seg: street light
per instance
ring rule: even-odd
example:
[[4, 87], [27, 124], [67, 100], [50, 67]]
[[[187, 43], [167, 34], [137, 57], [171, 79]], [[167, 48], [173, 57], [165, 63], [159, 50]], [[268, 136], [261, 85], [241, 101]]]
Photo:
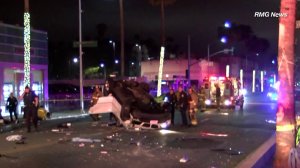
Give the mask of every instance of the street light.
[[212, 57], [221, 53], [225, 53], [226, 54], [230, 52], [231, 52], [232, 56], [234, 53], [234, 47], [233, 47], [230, 49], [226, 48], [222, 50], [216, 52], [212, 54], [210, 54], [209, 45], [208, 46], [208, 53], [207, 57], [208, 63], [210, 61], [210, 57]]
[[73, 58], [73, 63], [78, 63], [78, 58], [74, 57], [76, 58]]
[[229, 21], [225, 21], [224, 26], [226, 28], [231, 28], [231, 22]]
[[228, 37], [224, 36], [219, 40], [223, 43], [227, 43], [227, 38]]

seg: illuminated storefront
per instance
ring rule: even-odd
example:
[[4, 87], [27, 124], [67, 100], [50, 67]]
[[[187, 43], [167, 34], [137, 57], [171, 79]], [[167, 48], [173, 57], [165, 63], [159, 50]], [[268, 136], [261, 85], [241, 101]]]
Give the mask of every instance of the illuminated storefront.
[[[0, 97], [1, 107], [4, 112], [5, 103], [10, 93], [14, 93], [15, 96], [18, 97], [23, 93], [24, 89], [24, 44], [23, 35], [24, 31], [23, 27], [22, 27], [0, 23]], [[48, 99], [48, 36], [46, 32], [31, 29], [31, 47], [30, 51], [31, 55], [31, 74], [30, 72], [31, 80], [31, 87], [36, 93], [40, 97], [41, 102]]]

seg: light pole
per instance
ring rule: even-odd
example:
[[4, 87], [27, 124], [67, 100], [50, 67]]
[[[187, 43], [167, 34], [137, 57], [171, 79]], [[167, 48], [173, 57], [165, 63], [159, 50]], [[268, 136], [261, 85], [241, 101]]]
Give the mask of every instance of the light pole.
[[104, 63], [102, 63], [101, 62], [100, 67], [103, 68], [104, 78], [106, 81], [106, 68]]
[[141, 65], [142, 57], [141, 45], [137, 44], [135, 45], [138, 49], [138, 54], [137, 58], [138, 62], [138, 76], [140, 76], [141, 72], [140, 74], [141, 69]]
[[225, 49], [218, 51], [214, 53], [210, 54], [209, 45], [208, 46], [208, 56], [207, 54], [208, 67], [207, 65], [209, 71], [210, 63], [209, 65], [210, 58], [217, 55], [221, 53], [225, 53], [226, 54], [230, 52], [231, 52], [232, 56], [234, 53], [234, 47], [233, 47], [230, 49], [225, 48]]
[[84, 112], [84, 108], [83, 95], [83, 80], [82, 63], [82, 53], [83, 55], [82, 50], [82, 29], [81, 16], [82, 12], [81, 5], [81, 0], [79, 0], [79, 62], [80, 76], [79, 74], [80, 78], [80, 97], [81, 111]]
[[113, 67], [114, 73], [116, 70], [118, 74], [119, 73], [118, 70], [118, 65], [116, 65], [120, 62], [119, 61], [116, 57], [116, 44], [113, 40], [109, 40], [109, 43], [112, 44], [113, 48], [113, 57], [115, 61], [115, 63]]
[[191, 65], [190, 60], [191, 62], [190, 54], [191, 50], [190, 52], [190, 35], [188, 35], [188, 71], [187, 69], [188, 73], [187, 71], [188, 84], [189, 88], [191, 86], [190, 75], [190, 69]]
[[116, 58], [116, 53], [115, 42], [111, 40], [110, 39], [109, 43], [112, 44], [113, 48], [113, 54], [115, 60]]
[[120, 12], [120, 38], [121, 48], [120, 46], [121, 50], [120, 54], [121, 56], [121, 77], [123, 78], [125, 74], [125, 50], [124, 37], [125, 39], [124, 30], [124, 13], [123, 0], [119, 0]]
[[210, 58], [221, 53], [225, 53], [226, 54], [230, 52], [231, 52], [232, 56], [234, 53], [234, 47], [233, 47], [230, 49], [225, 48], [225, 49], [218, 51], [212, 54], [209, 53], [209, 46], [208, 49], [208, 53], [207, 58], [208, 56], [208, 63], [210, 60]]
[[76, 74], [77, 71], [74, 71], [78, 68], [77, 65], [79, 61], [77, 57], [74, 57], [71, 62], [74, 64], [71, 64], [70, 62], [70, 75], [71, 79], [75, 79], [76, 77], [77, 72]]

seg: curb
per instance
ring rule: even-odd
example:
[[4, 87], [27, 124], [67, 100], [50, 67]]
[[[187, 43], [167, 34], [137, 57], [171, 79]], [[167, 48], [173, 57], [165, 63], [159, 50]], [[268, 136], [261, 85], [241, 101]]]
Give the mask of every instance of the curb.
[[[22, 127], [26, 126], [26, 124], [22, 122], [21, 122], [17, 124], [0, 125], [0, 134], [3, 133], [4, 133], [15, 130], [16, 129], [22, 128]], [[72, 119], [80, 117], [85, 117], [89, 115], [87, 114], [75, 114], [77, 115], [72, 114], [74, 115], [68, 115], [55, 117], [51, 117], [51, 118], [46, 120], [51, 121], [55, 121], [63, 119]]]
[[[259, 168], [268, 167], [267, 162], [269, 162], [272, 157], [274, 156], [276, 143], [276, 134], [273, 134], [270, 138], [257, 149], [249, 155], [241, 162], [235, 167], [238, 168], [246, 168], [244, 167], [253, 168]], [[271, 165], [268, 166], [271, 167]]]

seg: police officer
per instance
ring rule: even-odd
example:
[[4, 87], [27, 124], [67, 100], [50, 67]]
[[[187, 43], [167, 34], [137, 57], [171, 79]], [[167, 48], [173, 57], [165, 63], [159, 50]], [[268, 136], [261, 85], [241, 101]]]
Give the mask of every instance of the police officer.
[[37, 123], [38, 119], [37, 114], [38, 101], [38, 97], [36, 95], [29, 87], [30, 86], [26, 86], [25, 89], [25, 90], [21, 97], [23, 99], [25, 107], [24, 108], [24, 114], [26, 119], [27, 131], [27, 132], [31, 132], [31, 120], [33, 123], [36, 131], [38, 131], [37, 128]]
[[173, 88], [170, 88], [170, 90], [166, 95], [167, 100], [169, 105], [170, 105], [171, 119], [171, 124], [174, 125], [175, 107], [177, 101], [177, 97], [176, 96]]
[[186, 126], [190, 125], [188, 123], [187, 116], [188, 102], [188, 98], [187, 94], [183, 91], [183, 87], [180, 85], [178, 88], [178, 93], [179, 95], [177, 104], [179, 108], [180, 114], [181, 112], [182, 124]]
[[13, 120], [13, 114], [14, 114], [16, 122], [17, 124], [18, 122], [18, 115], [16, 110], [17, 104], [18, 106], [18, 101], [16, 97], [15, 97], [13, 93], [10, 93], [10, 95], [7, 100], [7, 104], [6, 104], [10, 114], [10, 120], [12, 124]]

